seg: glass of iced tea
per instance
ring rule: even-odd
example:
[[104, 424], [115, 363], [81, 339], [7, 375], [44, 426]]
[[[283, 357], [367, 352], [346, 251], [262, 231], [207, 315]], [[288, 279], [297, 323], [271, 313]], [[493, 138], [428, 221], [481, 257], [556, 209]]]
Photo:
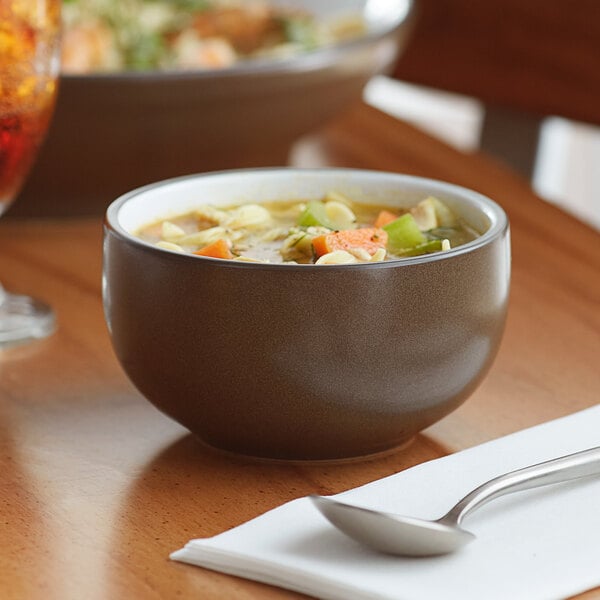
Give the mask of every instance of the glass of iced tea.
[[[0, 0], [0, 214], [2, 214], [18, 194], [33, 163], [50, 121], [56, 94], [59, 65], [60, 0]], [[44, 304], [26, 296], [11, 294], [0, 286], [0, 345], [10, 344], [47, 336], [54, 330], [54, 316], [52, 310]]]

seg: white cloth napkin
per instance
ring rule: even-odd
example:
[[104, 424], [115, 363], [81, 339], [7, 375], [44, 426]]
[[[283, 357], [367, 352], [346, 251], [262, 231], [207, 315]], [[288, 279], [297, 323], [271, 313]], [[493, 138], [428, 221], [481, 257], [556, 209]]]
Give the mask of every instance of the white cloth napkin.
[[[307, 498], [297, 499], [212, 538], [193, 540], [171, 555], [172, 559], [271, 584], [329, 600], [367, 599], [388, 600], [470, 600], [538, 600], [562, 599], [600, 585], [600, 475], [513, 494], [496, 500], [465, 519], [462, 526], [476, 534], [477, 539], [454, 554], [431, 558], [405, 558], [383, 555], [363, 547], [336, 530], [320, 514]], [[600, 445], [600, 410], [599, 406], [510, 435], [452, 455], [425, 463], [391, 476], [340, 494], [346, 502], [424, 518], [438, 518], [472, 489], [496, 475], [562, 455]]]

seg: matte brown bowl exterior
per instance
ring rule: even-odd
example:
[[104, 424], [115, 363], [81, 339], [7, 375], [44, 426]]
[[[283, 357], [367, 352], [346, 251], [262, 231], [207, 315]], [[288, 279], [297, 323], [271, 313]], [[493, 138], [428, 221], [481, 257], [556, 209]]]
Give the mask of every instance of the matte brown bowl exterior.
[[[455, 206], [464, 196], [471, 202], [482, 202], [491, 218], [491, 228], [480, 239], [445, 254], [364, 265], [321, 266], [238, 263], [179, 254], [156, 248], [129, 235], [119, 223], [119, 211], [128, 202], [157, 188], [152, 186], [132, 192], [113, 203], [107, 213], [105, 232], [105, 311], [114, 347], [122, 366], [135, 385], [152, 403], [212, 446], [247, 455], [283, 459], [337, 459], [371, 454], [396, 447], [458, 407], [473, 391], [492, 363], [503, 331], [509, 290], [510, 258], [508, 221], [499, 206], [473, 192], [427, 179], [352, 170], [331, 171], [367, 192], [384, 184], [453, 198]], [[198, 195], [209, 177], [261, 178], [268, 187], [270, 177], [287, 173], [327, 180], [330, 172], [275, 169], [198, 176]]]
[[[393, 0], [390, 7], [406, 5], [407, 10], [364, 37], [281, 61], [256, 61], [227, 69], [212, 71], [153, 72], [62, 76], [56, 108], [47, 138], [18, 201], [10, 209], [12, 215], [43, 216], [103, 215], [110, 200], [134, 188], [165, 178], [220, 169], [285, 165], [292, 145], [298, 138], [318, 128], [349, 105], [361, 98], [363, 88], [370, 78], [392, 68], [408, 37], [411, 1]], [[339, 0], [325, 3], [305, 0], [294, 0], [294, 6], [305, 6], [316, 15], [337, 10], [365, 11], [366, 2]]]

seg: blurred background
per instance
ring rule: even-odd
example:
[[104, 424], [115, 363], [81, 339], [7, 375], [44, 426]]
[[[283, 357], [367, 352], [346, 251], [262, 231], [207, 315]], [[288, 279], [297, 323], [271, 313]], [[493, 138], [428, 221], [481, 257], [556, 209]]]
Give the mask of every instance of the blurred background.
[[[600, 0], [578, 0], [577, 4], [556, 0], [382, 0], [271, 0], [262, 6], [294, 7], [289, 15], [264, 18], [255, 12], [232, 22], [230, 6], [219, 19], [196, 18], [189, 29], [177, 37], [178, 56], [183, 63], [160, 70], [152, 62], [162, 42], [151, 28], [169, 21], [168, 6], [189, 10], [210, 5], [211, 1], [174, 0], [166, 5], [158, 0], [72, 0], [63, 6], [69, 26], [78, 25], [73, 12], [82, 7], [104, 13], [109, 27], [99, 27], [96, 16], [63, 38], [68, 44], [69, 71], [62, 77], [57, 107], [47, 140], [19, 201], [10, 210], [14, 216], [62, 216], [101, 213], [111, 200], [132, 188], [159, 179], [208, 170], [286, 164], [292, 144], [303, 135], [317, 131], [361, 98], [379, 109], [411, 123], [464, 152], [484, 151], [504, 162], [530, 181], [537, 194], [600, 229]], [[287, 40], [277, 55], [258, 56], [267, 61], [229, 62], [236, 45], [246, 45], [274, 28], [283, 23]], [[137, 39], [128, 56], [132, 63], [124, 65], [111, 48], [103, 65], [93, 65], [118, 21], [124, 28], [117, 41]], [[325, 21], [336, 22], [321, 50], [317, 38]], [[307, 22], [297, 8], [317, 17], [318, 28]], [[195, 52], [204, 62], [201, 69], [188, 62]], [[209, 45], [197, 38], [209, 28]], [[170, 31], [164, 38], [171, 44], [174, 34]], [[176, 72], [183, 65], [189, 70]]]
[[[600, 230], [600, 127], [560, 117], [546, 116], [539, 125], [539, 138], [529, 174], [535, 193]], [[365, 91], [365, 101], [375, 107], [405, 121], [409, 122], [462, 151], [468, 152], [480, 150], [485, 107], [478, 99], [469, 96], [444, 92], [431, 88], [404, 83], [385, 76], [377, 76], [369, 83]], [[501, 160], [508, 157], [500, 155]], [[509, 156], [507, 162], [512, 163]]]
[[413, 123], [463, 151], [483, 150], [496, 156], [530, 179], [537, 193], [600, 229], [600, 2], [589, 0], [567, 3], [556, 0], [485, 0], [418, 0], [413, 34], [393, 74], [395, 79], [378, 77], [367, 86], [365, 99], [382, 110]]

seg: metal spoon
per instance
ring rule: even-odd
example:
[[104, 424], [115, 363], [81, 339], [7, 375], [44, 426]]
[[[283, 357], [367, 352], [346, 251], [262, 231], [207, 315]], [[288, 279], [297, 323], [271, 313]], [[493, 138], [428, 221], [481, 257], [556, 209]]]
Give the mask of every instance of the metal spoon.
[[445, 515], [434, 521], [398, 515], [355, 506], [327, 497], [311, 495], [311, 499], [320, 512], [337, 528], [353, 539], [376, 550], [390, 554], [409, 556], [429, 556], [450, 553], [475, 539], [475, 535], [461, 528], [460, 524], [467, 515], [494, 499], [510, 493], [588, 476], [600, 473], [600, 446], [590, 449], [547, 461], [499, 476], [481, 485], [464, 497]]

